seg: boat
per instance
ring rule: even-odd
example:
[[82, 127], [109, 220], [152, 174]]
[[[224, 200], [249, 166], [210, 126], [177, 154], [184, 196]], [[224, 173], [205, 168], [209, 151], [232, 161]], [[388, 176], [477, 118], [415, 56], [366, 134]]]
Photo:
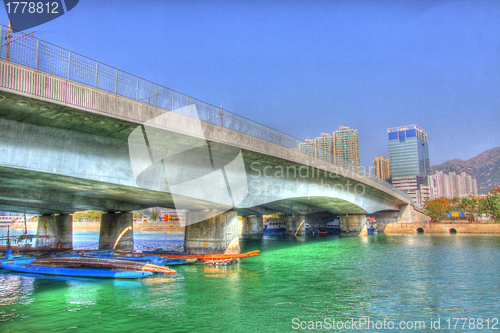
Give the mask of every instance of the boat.
[[286, 224], [285, 222], [277, 221], [275, 222], [269, 222], [265, 227], [263, 231], [264, 236], [286, 236], [287, 233]]
[[305, 230], [306, 234], [313, 234], [313, 235], [318, 232], [318, 228], [316, 227], [311, 227], [310, 224], [306, 223], [305, 226]]
[[329, 234], [333, 234], [337, 235], [340, 234], [340, 222], [338, 217], [333, 221], [329, 222], [323, 227], [321, 227], [319, 228], [320, 234]]
[[[195, 259], [203, 261], [208, 260], [214, 260], [235, 259], [256, 256], [261, 252], [258, 250], [252, 251], [247, 253], [237, 254], [203, 254], [181, 253], [170, 252], [158, 251], [143, 251], [144, 254], [151, 254], [153, 253], [158, 254], [162, 257], [168, 257], [169, 260], [174, 259]], [[138, 252], [136, 255], [140, 255]]]
[[33, 274], [80, 277], [104, 278], [127, 279], [134, 279], [147, 277], [152, 275], [153, 273], [148, 271], [132, 270], [118, 270], [111, 268], [77, 268], [57, 266], [46, 266], [33, 264], [36, 260], [32, 258], [31, 260], [12, 260], [0, 263], [0, 267], [15, 272]]
[[118, 269], [148, 271], [156, 273], [176, 273], [176, 271], [172, 270], [167, 267], [144, 263], [129, 260], [91, 257], [54, 257], [52, 258], [45, 258], [36, 260], [31, 264], [44, 266], [47, 265], [73, 266], [82, 267], [101, 267]]
[[[84, 257], [89, 257], [104, 258], [120, 260], [126, 260], [145, 263], [150, 264], [161, 266], [165, 266], [167, 262], [168, 258], [162, 258], [158, 255], [154, 254], [148, 255], [142, 255], [138, 256], [134, 254], [129, 254], [123, 255], [116, 253], [113, 251], [95, 251], [91, 252], [87, 252]], [[79, 257], [82, 257], [80, 254]]]
[[369, 218], [367, 222], [367, 232], [370, 236], [370, 234], [374, 235], [379, 233], [378, 232], [375, 218]]
[[199, 260], [196, 258], [186, 258], [184, 259], [167, 259], [167, 265], [173, 265], [188, 264], [193, 263]]

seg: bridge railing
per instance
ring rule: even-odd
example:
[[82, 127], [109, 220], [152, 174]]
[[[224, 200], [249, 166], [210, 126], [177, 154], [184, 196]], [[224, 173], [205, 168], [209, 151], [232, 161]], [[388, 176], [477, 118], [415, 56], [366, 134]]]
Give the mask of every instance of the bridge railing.
[[[217, 125], [292, 149], [299, 150], [304, 141], [236, 114], [163, 86], [144, 79], [71, 51], [24, 33], [13, 30], [9, 32], [8, 27], [0, 24], [0, 58], [8, 61], [17, 64], [105, 91], [119, 95], [169, 111], [175, 111], [192, 104], [196, 105], [197, 115], [186, 115], [190, 116], [197, 116], [200, 120]], [[319, 158], [347, 169], [376, 182], [410, 200], [409, 196], [373, 174], [364, 168], [325, 152]]]

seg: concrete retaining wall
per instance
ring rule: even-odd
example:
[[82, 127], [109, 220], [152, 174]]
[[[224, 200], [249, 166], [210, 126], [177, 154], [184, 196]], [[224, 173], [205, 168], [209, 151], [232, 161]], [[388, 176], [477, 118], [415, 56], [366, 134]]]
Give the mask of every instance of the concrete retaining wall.
[[413, 235], [417, 234], [417, 229], [420, 228], [423, 230], [423, 234], [450, 234], [450, 229], [455, 229], [457, 234], [500, 234], [500, 224], [459, 223], [390, 223], [385, 228], [384, 233], [387, 235]]

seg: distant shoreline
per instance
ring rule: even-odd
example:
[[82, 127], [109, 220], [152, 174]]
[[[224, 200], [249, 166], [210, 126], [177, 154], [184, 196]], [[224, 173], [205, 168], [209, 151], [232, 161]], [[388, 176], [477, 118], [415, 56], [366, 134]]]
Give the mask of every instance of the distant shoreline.
[[[185, 227], [176, 226], [172, 226], [172, 227], [167, 224], [145, 223], [134, 223], [133, 227], [134, 231], [145, 232], [154, 232], [177, 233], [184, 233]], [[100, 232], [100, 222], [73, 222], [73, 231], [82, 232]], [[16, 223], [11, 226], [11, 230], [24, 230], [25, 228], [24, 223]], [[37, 230], [38, 222], [27, 222], [27, 230]]]

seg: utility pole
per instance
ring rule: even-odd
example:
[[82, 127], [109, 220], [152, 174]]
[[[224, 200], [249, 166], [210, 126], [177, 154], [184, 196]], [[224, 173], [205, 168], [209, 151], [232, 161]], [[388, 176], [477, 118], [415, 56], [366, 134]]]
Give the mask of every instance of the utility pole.
[[6, 60], [9, 61], [10, 55], [10, 46], [12, 30], [12, 20], [9, 20], [9, 23], [7, 37], [7, 43], [6, 56]]

